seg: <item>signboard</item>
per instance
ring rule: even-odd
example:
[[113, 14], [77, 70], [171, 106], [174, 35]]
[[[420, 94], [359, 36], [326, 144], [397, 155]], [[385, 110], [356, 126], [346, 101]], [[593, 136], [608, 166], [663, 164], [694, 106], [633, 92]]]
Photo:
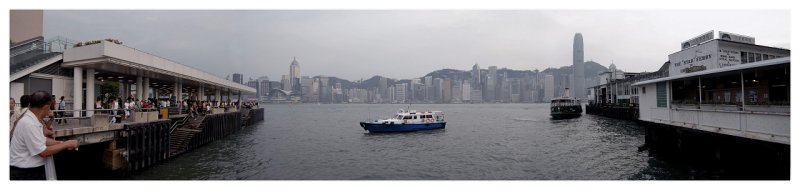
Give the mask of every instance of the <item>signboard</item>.
[[696, 37], [689, 40], [685, 41], [681, 43], [682, 49], [686, 49], [693, 46], [697, 45], [703, 42], [709, 41], [714, 39], [713, 30]]
[[755, 39], [752, 37], [741, 35], [731, 33], [720, 31], [719, 32], [719, 38], [722, 40], [737, 42], [751, 44], [755, 44]]
[[731, 49], [727, 49], [719, 48], [718, 51], [718, 68], [719, 68], [736, 65], [741, 64], [741, 57], [740, 52], [739, 50]]
[[670, 66], [669, 75], [673, 76], [711, 69], [719, 68], [717, 54], [717, 43], [705, 43], [705, 44], [694, 46], [676, 53], [669, 55], [671, 65]]

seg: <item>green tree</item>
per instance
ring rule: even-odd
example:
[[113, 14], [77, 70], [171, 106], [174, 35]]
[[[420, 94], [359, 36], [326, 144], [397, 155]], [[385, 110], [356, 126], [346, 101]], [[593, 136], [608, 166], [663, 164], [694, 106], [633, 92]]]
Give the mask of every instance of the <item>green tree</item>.
[[103, 82], [101, 86], [101, 92], [100, 96], [104, 96], [108, 93], [109, 97], [119, 97], [119, 93], [120, 85], [118, 82], [106, 80], [106, 81]]

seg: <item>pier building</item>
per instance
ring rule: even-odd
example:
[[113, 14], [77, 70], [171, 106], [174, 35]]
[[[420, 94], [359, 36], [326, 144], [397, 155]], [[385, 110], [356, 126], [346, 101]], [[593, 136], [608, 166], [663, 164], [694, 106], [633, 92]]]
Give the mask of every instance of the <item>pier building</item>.
[[705, 41], [695, 39], [685, 42], [681, 51], [669, 55], [669, 73], [664, 77], [632, 83], [640, 91], [639, 112], [639, 119], [643, 121], [688, 128], [752, 139], [784, 144], [789, 144], [790, 112], [789, 108], [790, 96], [790, 51], [786, 49], [756, 45], [754, 38], [723, 32], [719, 33], [720, 38], [713, 38], [713, 31], [701, 36]]
[[[40, 90], [49, 92], [58, 98], [64, 97], [64, 107], [54, 111], [60, 116], [55, 119], [68, 122], [53, 125], [53, 137], [58, 140], [79, 140], [82, 151], [67, 151], [55, 156], [57, 173], [67, 179], [74, 174], [99, 169], [116, 173], [127, 173], [139, 171], [163, 162], [176, 156], [263, 120], [264, 109], [248, 104], [242, 104], [241, 94], [256, 94], [256, 89], [162, 57], [125, 45], [119, 40], [109, 39], [80, 42], [61, 37], [46, 39], [36, 30], [14, 33], [10, 51], [10, 96], [14, 98]], [[101, 109], [96, 106], [97, 100], [115, 98], [137, 100], [138, 107], [113, 109], [106, 101]], [[41, 18], [30, 14], [41, 14], [42, 11], [11, 15], [16, 18], [19, 14], [30, 18], [16, 19], [11, 28], [21, 25], [42, 25]], [[207, 101], [210, 108], [202, 111], [190, 110], [189, 105]], [[111, 91], [114, 97], [108, 97], [109, 86], [114, 87]], [[144, 100], [149, 100], [149, 106], [144, 106]]]

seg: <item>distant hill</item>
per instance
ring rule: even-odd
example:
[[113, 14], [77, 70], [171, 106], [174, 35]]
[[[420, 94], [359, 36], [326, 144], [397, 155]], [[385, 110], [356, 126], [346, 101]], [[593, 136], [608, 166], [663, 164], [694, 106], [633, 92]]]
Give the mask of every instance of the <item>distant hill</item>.
[[[584, 76], [588, 78], [594, 77], [598, 75], [599, 73], [604, 72], [608, 70], [608, 68], [597, 63], [593, 61], [586, 61], [584, 67]], [[568, 75], [572, 73], [572, 67], [571, 65], [569, 66], [565, 66], [558, 68], [548, 68], [542, 71], [543, 73], [547, 73], [553, 75]]]
[[[351, 81], [330, 76], [330, 85], [334, 85], [339, 81], [344, 89], [353, 88], [357, 88], [368, 89], [377, 88], [379, 84], [381, 76], [377, 75], [365, 80]], [[454, 80], [469, 80], [471, 77], [471, 70], [442, 69], [440, 70], [433, 71], [419, 78], [423, 78], [427, 76], [431, 76], [434, 78], [438, 78]], [[607, 67], [601, 65], [593, 61], [589, 61], [585, 62], [584, 75], [587, 78], [592, 78], [597, 77], [599, 73], [607, 71]], [[530, 70], [517, 70], [502, 68], [497, 70], [498, 75], [507, 74], [509, 78], [519, 78], [533, 74], [534, 72]], [[568, 66], [564, 66], [559, 68], [548, 68], [540, 72], [550, 74], [555, 76], [568, 75], [572, 73], [572, 65]], [[387, 85], [390, 86], [399, 83], [408, 83], [411, 79], [395, 79], [387, 78]], [[482, 69], [481, 73], [488, 73], [488, 69]]]

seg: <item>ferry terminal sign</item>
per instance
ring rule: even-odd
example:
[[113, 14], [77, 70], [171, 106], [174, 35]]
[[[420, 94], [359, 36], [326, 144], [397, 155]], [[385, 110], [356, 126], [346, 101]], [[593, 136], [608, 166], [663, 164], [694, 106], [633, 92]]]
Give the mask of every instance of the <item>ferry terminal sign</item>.
[[705, 43], [705, 44], [694, 46], [676, 53], [669, 55], [669, 59], [671, 64], [669, 74], [670, 76], [674, 76], [712, 69], [720, 68], [718, 57], [720, 53], [717, 53], [716, 43]]
[[720, 31], [719, 32], [719, 38], [722, 40], [737, 42], [751, 44], [755, 44], [755, 39], [752, 37], [741, 35], [731, 33]]
[[707, 32], [689, 40], [685, 41], [681, 43], [682, 49], [684, 50], [688, 48], [699, 44], [703, 42], [704, 42], [715, 39], [714, 38], [714, 34], [712, 29], [711, 31]]

